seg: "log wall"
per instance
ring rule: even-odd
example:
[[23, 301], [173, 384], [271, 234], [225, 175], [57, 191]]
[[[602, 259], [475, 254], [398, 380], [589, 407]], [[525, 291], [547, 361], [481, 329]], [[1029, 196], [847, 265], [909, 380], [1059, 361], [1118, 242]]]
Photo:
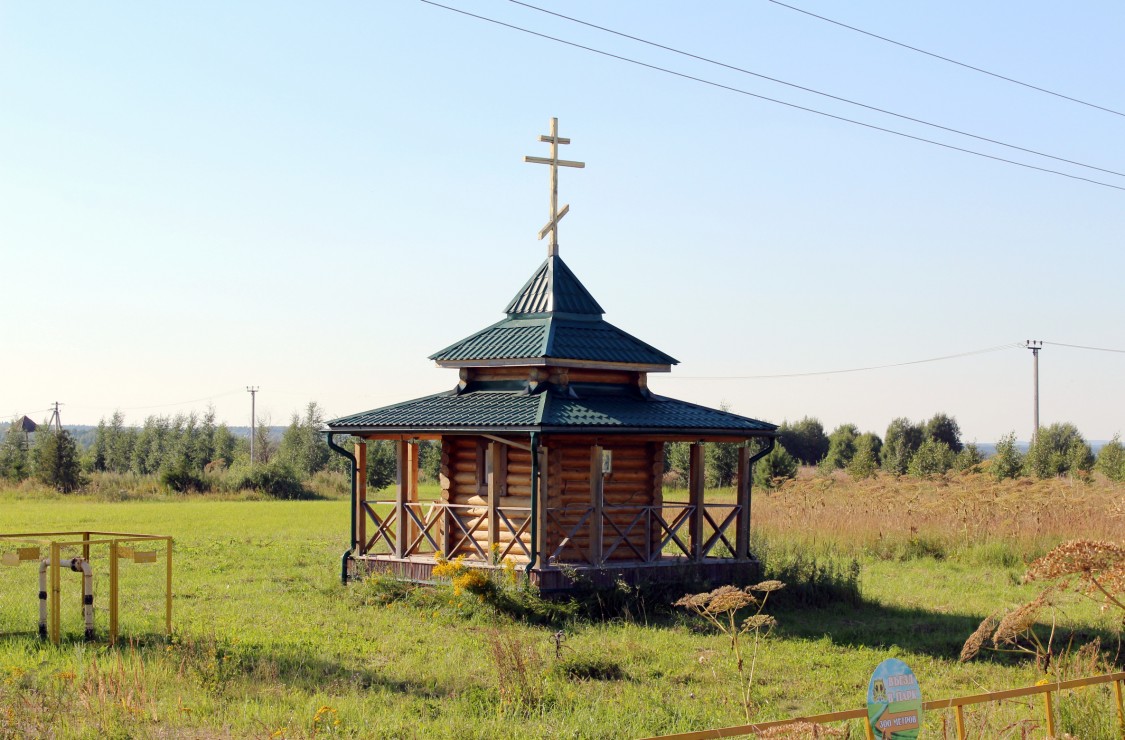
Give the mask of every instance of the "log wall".
[[[591, 514], [583, 525], [571, 534], [591, 505], [591, 443], [586, 441], [569, 442], [556, 436], [549, 451], [548, 490], [547, 506], [552, 509], [547, 534], [547, 553], [554, 553], [568, 534], [571, 540], [557, 558], [563, 562], [585, 562], [590, 558]], [[643, 507], [660, 503], [663, 462], [663, 447], [662, 443], [644, 442], [621, 443], [603, 440], [604, 449], [612, 453], [612, 472], [603, 478], [603, 503], [606, 516], [624, 532]], [[608, 561], [641, 560], [637, 553], [646, 553], [646, 529], [643, 517], [628, 534], [627, 540], [636, 548], [637, 552], [623, 542], [610, 553], [620, 535], [607, 521], [602, 528], [602, 552], [608, 554]], [[660, 540], [654, 531], [652, 548]]]
[[[447, 436], [442, 438], [441, 478], [442, 498], [446, 503], [470, 507], [453, 509], [469, 530], [479, 523], [473, 537], [483, 551], [488, 552], [490, 542], [495, 541], [504, 551], [513, 540], [512, 533], [503, 521], [498, 519], [497, 530], [490, 540], [488, 516], [489, 474], [493, 468], [490, 459], [490, 446], [494, 445], [500, 454], [506, 458], [501, 467], [507, 473], [495, 480], [498, 507], [504, 511], [514, 530], [518, 531], [529, 515], [529, 511], [512, 511], [510, 507], [529, 508], [531, 489], [531, 457], [530, 452], [475, 436]], [[449, 553], [452, 558], [461, 555], [476, 557], [476, 551], [466, 543]], [[526, 562], [527, 558], [517, 544], [507, 555], [519, 562]], [[462, 535], [459, 528], [451, 523], [449, 530], [454, 540], [460, 540]], [[530, 527], [519, 537], [530, 550]]]

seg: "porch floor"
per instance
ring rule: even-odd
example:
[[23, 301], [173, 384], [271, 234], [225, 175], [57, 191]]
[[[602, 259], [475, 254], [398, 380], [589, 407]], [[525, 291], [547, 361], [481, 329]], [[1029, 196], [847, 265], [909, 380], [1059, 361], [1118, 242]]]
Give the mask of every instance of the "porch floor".
[[[633, 585], [685, 583], [694, 585], [709, 584], [716, 586], [728, 584], [747, 585], [761, 579], [761, 563], [754, 556], [746, 560], [711, 558], [695, 561], [680, 557], [668, 557], [652, 562], [616, 562], [598, 566], [586, 564], [563, 564], [563, 568], [554, 566], [532, 568], [531, 581], [544, 593], [562, 593], [588, 584], [598, 588], [609, 587], [619, 581]], [[434, 583], [432, 572], [437, 563], [434, 558], [426, 556], [412, 556], [400, 559], [386, 554], [353, 556], [352, 576], [360, 576], [366, 573], [388, 573], [402, 579], [420, 583]], [[466, 562], [469, 567], [491, 569], [499, 567], [476, 562]], [[576, 584], [567, 572], [575, 573], [581, 583]], [[521, 563], [516, 569], [521, 572], [525, 566]]]

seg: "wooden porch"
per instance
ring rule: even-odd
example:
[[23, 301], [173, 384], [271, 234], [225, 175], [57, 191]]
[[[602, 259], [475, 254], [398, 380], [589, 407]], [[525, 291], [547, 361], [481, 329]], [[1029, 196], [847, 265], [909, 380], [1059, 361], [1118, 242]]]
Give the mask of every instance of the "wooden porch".
[[[696, 441], [691, 445], [689, 485], [686, 500], [665, 500], [662, 489], [663, 441], [646, 438], [551, 438], [537, 449], [537, 465], [531, 465], [531, 446], [516, 438], [467, 436], [443, 438], [442, 497], [431, 501], [419, 500], [417, 441], [398, 438], [398, 469], [393, 498], [370, 500], [362, 482], [357, 486], [354, 564], [357, 572], [383, 571], [423, 583], [432, 579], [432, 569], [440, 560], [459, 558], [472, 567], [495, 568], [507, 561], [517, 563], [542, 590], [562, 590], [573, 586], [567, 573], [577, 573], [594, 584], [615, 582], [749, 580], [758, 575], [759, 564], [749, 553], [751, 450], [740, 446], [733, 502], [704, 502], [704, 442]], [[355, 447], [360, 470], [364, 469], [366, 449], [363, 443]], [[538, 477], [538, 485], [532, 485], [532, 469]]]

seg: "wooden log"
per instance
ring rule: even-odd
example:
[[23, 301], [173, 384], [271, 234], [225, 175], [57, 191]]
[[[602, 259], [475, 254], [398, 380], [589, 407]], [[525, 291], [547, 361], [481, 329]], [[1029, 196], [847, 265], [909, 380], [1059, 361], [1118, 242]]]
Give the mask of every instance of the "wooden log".
[[[498, 501], [498, 507], [507, 514], [509, 508], [530, 507], [530, 496], [518, 496], [511, 495], [502, 497]], [[482, 497], [475, 493], [454, 503], [473, 505], [476, 506], [487, 506], [487, 497]]]

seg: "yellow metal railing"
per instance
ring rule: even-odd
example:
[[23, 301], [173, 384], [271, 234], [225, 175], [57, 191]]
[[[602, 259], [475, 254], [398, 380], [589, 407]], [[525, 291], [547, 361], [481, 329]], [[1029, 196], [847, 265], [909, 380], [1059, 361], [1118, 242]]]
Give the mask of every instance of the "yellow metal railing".
[[157, 563], [159, 551], [139, 551], [135, 546], [147, 544], [163, 545], [165, 565], [164, 590], [164, 629], [167, 636], [172, 634], [172, 607], [173, 537], [132, 533], [93, 531], [77, 531], [0, 534], [0, 544], [16, 544], [25, 546], [18, 549], [16, 561], [33, 559], [39, 561], [39, 557], [24, 557], [24, 553], [36, 549], [46, 548], [49, 554], [47, 559], [48, 577], [48, 618], [47, 635], [55, 645], [61, 640], [61, 571], [63, 562], [62, 549], [81, 546], [83, 560], [91, 563], [92, 548], [107, 547], [109, 582], [108, 626], [110, 644], [116, 644], [119, 631], [120, 577], [119, 559], [127, 558], [136, 563]]
[[[1008, 690], [923, 702], [923, 710], [955, 710], [957, 738], [963, 740], [967, 738], [963, 707], [1041, 694], [1044, 698], [1047, 736], [1053, 738], [1056, 734], [1053, 699], [1053, 694], [1060, 691], [1113, 682], [1116, 714], [1118, 721], [1118, 736], [1125, 738], [1125, 707], [1123, 703], [1123, 683], [1125, 679], [1125, 671], [1096, 676], [1055, 682]], [[866, 720], [868, 716], [867, 708], [833, 712], [797, 718], [749, 724], [655, 737], [645, 740], [707, 740], [752, 735], [796, 724], [824, 724], [855, 719], [863, 719], [867, 738], [873, 740], [875, 736]]]

